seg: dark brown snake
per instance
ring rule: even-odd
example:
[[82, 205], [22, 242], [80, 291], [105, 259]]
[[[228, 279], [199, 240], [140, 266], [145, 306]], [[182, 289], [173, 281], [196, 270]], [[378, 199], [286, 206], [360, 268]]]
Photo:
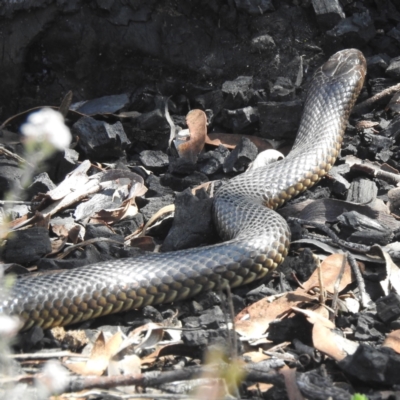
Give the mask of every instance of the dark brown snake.
[[132, 258], [103, 262], [54, 274], [21, 278], [17, 280], [6, 300], [0, 304], [0, 311], [8, 314], [21, 316], [25, 322], [24, 329], [37, 325], [46, 328], [70, 324], [113, 313], [189, 298], [201, 292], [226, 285], [234, 287], [260, 279], [282, 262], [288, 251], [290, 240], [290, 234], [286, 221], [273, 210], [320, 180], [332, 167], [340, 150], [344, 131], [352, 108], [362, 87], [366, 71], [366, 61], [358, 50], [351, 49], [338, 52], [316, 71], [307, 95], [304, 109], [296, 141], [290, 154], [284, 160], [245, 173], [232, 179], [217, 192], [214, 201], [214, 220], [218, 231], [224, 242], [216, 245], [168, 253], [158, 253]]

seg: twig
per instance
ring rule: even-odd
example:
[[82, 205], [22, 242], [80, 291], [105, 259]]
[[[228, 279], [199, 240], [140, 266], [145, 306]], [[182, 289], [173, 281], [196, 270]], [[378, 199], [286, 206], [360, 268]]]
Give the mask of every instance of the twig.
[[334, 285], [334, 291], [332, 299], [332, 303], [331, 308], [333, 309], [333, 313], [331, 319], [332, 323], [337, 315], [337, 307], [338, 297], [339, 293], [340, 283], [344, 274], [347, 258], [343, 255], [342, 261], [342, 265], [339, 273]]
[[381, 105], [386, 102], [388, 102], [393, 95], [400, 90], [400, 83], [390, 87], [383, 90], [377, 94], [357, 105], [353, 109], [353, 113], [358, 115], [369, 112], [373, 108]]
[[311, 221], [304, 220], [297, 218], [290, 217], [289, 220], [290, 221], [298, 222], [301, 226], [308, 225], [322, 231], [336, 244], [343, 248], [349, 249], [361, 253], [367, 253], [371, 250], [370, 246], [349, 242], [339, 238], [330, 228], [325, 225]]
[[[225, 369], [227, 365], [207, 366], [209, 367], [194, 366], [188, 367], [181, 370], [165, 371], [166, 372], [155, 371], [147, 372], [142, 374], [138, 374], [121, 376], [114, 376], [98, 377], [92, 376], [82, 377], [73, 377], [65, 392], [74, 392], [92, 388], [96, 388], [100, 389], [118, 386], [135, 385], [142, 387], [157, 387], [163, 384], [177, 381], [188, 380], [196, 376], [202, 375], [206, 373], [215, 376], [221, 376], [221, 370]], [[276, 372], [267, 372], [255, 364], [250, 365], [243, 369], [247, 381], [268, 383], [275, 384], [282, 386], [282, 379]]]
[[54, 351], [56, 352], [38, 353], [32, 353], [12, 354], [8, 355], [8, 358], [21, 360], [42, 359], [47, 359], [65, 357], [66, 357], [89, 358], [81, 354], [75, 353], [68, 351]]
[[361, 306], [366, 309], [371, 301], [370, 297], [366, 291], [365, 284], [360, 271], [357, 263], [354, 257], [348, 252], [347, 251], [346, 255], [353, 272], [355, 275], [358, 286], [360, 292], [360, 296]]
[[321, 305], [325, 304], [326, 300], [326, 292], [323, 283], [323, 279], [321, 266], [319, 258], [317, 256], [313, 255], [313, 258], [316, 264], [316, 267], [318, 271], [318, 278], [320, 290], [319, 299], [319, 301]]
[[[302, 225], [309, 225], [321, 230], [325, 233], [342, 249], [349, 248], [353, 250], [357, 251], [361, 253], [366, 253], [370, 251], [371, 247], [363, 245], [347, 242], [337, 237], [337, 235], [326, 226], [324, 225], [295, 218], [290, 218], [290, 220], [295, 221]], [[358, 265], [354, 257], [350, 252], [346, 252], [347, 259], [355, 275], [358, 287], [360, 291], [360, 298], [361, 304], [363, 308], [367, 308], [371, 300], [365, 289], [365, 284], [360, 272]]]
[[33, 165], [18, 155], [8, 150], [2, 146], [0, 146], [0, 154], [4, 154], [5, 156], [13, 159], [22, 164], [25, 164], [31, 167], [31, 168], [35, 168]]

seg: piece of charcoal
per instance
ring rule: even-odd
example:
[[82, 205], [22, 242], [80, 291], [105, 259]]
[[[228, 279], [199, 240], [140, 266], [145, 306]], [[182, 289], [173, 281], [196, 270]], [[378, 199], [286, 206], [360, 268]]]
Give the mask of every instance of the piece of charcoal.
[[268, 339], [280, 343], [283, 341], [293, 341], [295, 338], [305, 343], [307, 343], [311, 334], [312, 329], [312, 325], [307, 322], [299, 315], [295, 315], [294, 317], [285, 319], [272, 321], [269, 326], [268, 333]]
[[120, 157], [127, 146], [129, 146], [130, 142], [126, 135], [122, 125], [119, 121], [112, 125], [105, 122], [96, 120], [90, 117], [82, 117], [72, 127], [72, 132], [79, 136], [79, 146], [86, 156], [94, 156], [98, 159], [108, 159], [111, 157]]
[[394, 236], [393, 231], [386, 226], [377, 221], [355, 211], [352, 211], [344, 213], [337, 218], [339, 222], [339, 226], [342, 233], [348, 235], [347, 240], [357, 243], [361, 243], [367, 245], [379, 244], [384, 245], [388, 244]]
[[271, 100], [280, 102], [293, 100], [295, 93], [295, 87], [292, 82], [290, 78], [286, 77], [278, 77], [274, 84], [270, 88], [270, 98]]
[[102, 224], [87, 224], [86, 227], [85, 235], [84, 240], [88, 240], [90, 239], [103, 237], [106, 238], [110, 238], [119, 242], [123, 243], [124, 241], [122, 236], [115, 234], [115, 233], [111, 228], [106, 225]]
[[36, 195], [40, 193], [46, 193], [51, 190], [55, 188], [56, 186], [52, 181], [46, 171], [34, 177], [32, 182], [30, 186], [26, 189], [27, 197], [29, 199], [31, 199]]
[[390, 77], [395, 79], [399, 79], [400, 77], [400, 57], [396, 57], [391, 59], [388, 67], [386, 70], [386, 74]]
[[267, 34], [262, 34], [264, 35], [257, 36], [252, 39], [250, 45], [253, 52], [263, 52], [263, 53], [267, 52], [272, 51], [275, 49], [276, 45], [274, 40], [273, 37]]
[[382, 341], [384, 337], [382, 333], [381, 333], [374, 327], [376, 322], [372, 313], [362, 313], [357, 320], [357, 324], [354, 336], [356, 340], [365, 341]]
[[[124, 243], [124, 237], [113, 232], [108, 226], [101, 224], [86, 224], [85, 240], [97, 238], [101, 238], [101, 237], [110, 239], [120, 243], [123, 245]], [[115, 255], [115, 254], [121, 246], [111, 242], [105, 241], [99, 241], [94, 243], [94, 246], [98, 249], [101, 254], [106, 254]]]
[[392, 291], [388, 296], [382, 297], [376, 301], [377, 316], [385, 323], [388, 323], [400, 317], [400, 296]]
[[222, 304], [221, 303], [221, 299], [219, 295], [213, 291], [205, 291], [207, 292], [203, 292], [196, 296], [196, 301], [202, 306], [204, 310], [206, 310], [214, 306]]
[[197, 329], [192, 331], [188, 330], [184, 330], [182, 333], [182, 340], [187, 346], [196, 347], [203, 347], [207, 345], [208, 343], [208, 332], [205, 330]]
[[87, 101], [80, 105], [75, 109], [73, 104], [70, 108], [84, 114], [88, 115], [109, 113], [113, 114], [127, 106], [129, 103], [129, 94], [121, 94], [119, 95], [114, 95], [106, 96], [91, 100]]
[[35, 263], [42, 257], [51, 252], [52, 248], [49, 236], [49, 233], [47, 229], [43, 227], [34, 227], [29, 229], [16, 231], [12, 232], [7, 239], [7, 240], [3, 254], [4, 261], [7, 263], [17, 263], [23, 265], [29, 265]]
[[205, 245], [213, 242], [218, 237], [214, 227], [211, 213], [213, 204], [213, 201], [204, 190], [197, 191], [196, 196], [192, 194], [190, 188], [176, 195], [175, 202], [175, 212], [173, 224], [162, 246], [162, 251], [172, 251]]
[[350, 187], [347, 194], [346, 201], [362, 204], [366, 204], [371, 202], [376, 199], [378, 190], [376, 184], [372, 181], [368, 179], [360, 178], [356, 178], [351, 182]]
[[203, 110], [211, 109], [214, 115], [218, 115], [223, 108], [224, 104], [224, 98], [222, 90], [213, 90], [206, 93], [197, 95], [193, 101], [194, 106]]
[[206, 310], [199, 318], [200, 325], [202, 328], [211, 329], [221, 329], [221, 325], [226, 323], [226, 317], [219, 306], [215, 306], [211, 308]]
[[[376, 95], [388, 88], [397, 84], [398, 83], [396, 80], [389, 78], [384, 78], [380, 77], [380, 78], [371, 79], [370, 78], [368, 82], [370, 87], [370, 92], [371, 97]], [[372, 118], [368, 118], [368, 115], [364, 115], [364, 119], [370, 119]], [[384, 105], [386, 105], [388, 101], [384, 100]], [[372, 117], [373, 117], [373, 114], [368, 114]]]
[[185, 176], [192, 174], [196, 169], [196, 164], [192, 162], [192, 161], [185, 158], [180, 158], [170, 157], [169, 161], [168, 172], [172, 174], [176, 174], [180, 175]]
[[392, 349], [388, 347], [375, 348], [371, 346], [361, 343], [357, 348], [354, 354], [349, 355], [337, 363], [338, 366], [349, 375], [362, 382], [368, 382], [368, 384], [374, 384], [397, 385], [400, 383], [400, 376], [398, 373], [400, 366], [400, 355]]
[[248, 166], [256, 157], [258, 153], [257, 147], [246, 137], [242, 137], [240, 142], [225, 160], [223, 167], [224, 173], [233, 172], [243, 172]]
[[140, 161], [146, 168], [150, 170], [159, 172], [165, 169], [169, 164], [169, 159], [167, 154], [160, 150], [145, 150], [140, 152]]
[[174, 194], [173, 190], [168, 187], [161, 184], [160, 179], [159, 177], [153, 174], [151, 174], [146, 178], [145, 182], [145, 186], [146, 186], [148, 190], [145, 195], [147, 198], [156, 197], [161, 197], [165, 195], [169, 194], [173, 195]]
[[393, 138], [391, 138], [381, 135], [379, 135], [371, 133], [366, 133], [365, 136], [368, 136], [370, 142], [369, 145], [370, 150], [373, 154], [378, 153], [382, 150], [386, 150], [390, 148], [394, 142]]
[[59, 151], [54, 156], [49, 159], [46, 163], [49, 167], [47, 171], [51, 180], [56, 183], [64, 180], [66, 175], [74, 170], [78, 166], [79, 154], [76, 150], [72, 149], [65, 149], [63, 152]]
[[259, 120], [259, 116], [257, 108], [249, 106], [247, 107], [233, 110], [223, 109], [219, 122], [225, 127], [235, 133], [251, 133], [258, 124]]
[[389, 65], [390, 57], [385, 54], [378, 54], [367, 58], [366, 57], [368, 74], [370, 78], [374, 78], [381, 77], [384, 73], [388, 66]]
[[267, 11], [274, 11], [275, 9], [272, 0], [234, 0], [235, 3], [238, 10], [243, 11], [251, 15], [258, 15], [262, 14]]
[[145, 306], [142, 311], [144, 317], [151, 319], [151, 321], [156, 322], [162, 322], [163, 320], [163, 318], [160, 312], [155, 307], [148, 305], [149, 306]]
[[321, 29], [325, 31], [331, 29], [345, 17], [343, 10], [338, 0], [312, 0], [312, 4], [316, 15], [317, 21], [321, 28]]
[[299, 100], [292, 100], [294, 101], [278, 102], [259, 102], [258, 107], [260, 118], [260, 135], [266, 138], [280, 140], [294, 140], [296, 135], [302, 113], [303, 103]]
[[146, 131], [151, 130], [169, 130], [170, 128], [168, 122], [163, 113], [160, 109], [155, 109], [155, 110], [142, 114], [135, 120], [139, 128]]
[[7, 158], [3, 156], [0, 156], [0, 194], [1, 198], [4, 198], [6, 193], [14, 189], [21, 189], [20, 182], [23, 172], [19, 166], [18, 162], [12, 159]]
[[194, 316], [192, 315], [190, 316], [182, 319], [182, 321], [183, 327], [186, 328], [193, 329], [200, 328], [200, 319], [198, 316]]
[[226, 159], [230, 153], [228, 149], [223, 145], [219, 145], [215, 150], [209, 151], [202, 154], [198, 157], [197, 163], [197, 167], [199, 171], [209, 176], [217, 172], [221, 171], [224, 163]]
[[227, 81], [223, 83], [222, 87], [222, 91], [224, 99], [223, 107], [231, 110], [241, 108], [247, 106], [252, 93], [253, 79], [251, 76], [240, 76], [232, 81]]
[[337, 173], [331, 171], [329, 173], [329, 178], [328, 182], [331, 189], [333, 193], [341, 197], [343, 197], [349, 188], [350, 186], [350, 182], [346, 180], [343, 176]]
[[201, 304], [194, 300], [193, 300], [189, 302], [189, 307], [191, 314], [196, 316], [201, 314], [201, 311], [202, 313], [204, 309], [203, 308], [201, 305]]
[[400, 115], [397, 115], [392, 119], [387, 127], [381, 131], [381, 135], [386, 137], [391, 138], [397, 141], [398, 136], [399, 138], [400, 132]]
[[331, 37], [339, 40], [346, 46], [350, 47], [364, 45], [370, 41], [376, 34], [376, 32], [373, 21], [368, 10], [361, 13], [355, 13], [350, 17], [342, 20], [332, 29], [326, 32], [327, 35]]
[[191, 174], [183, 177], [180, 175], [167, 173], [162, 176], [160, 180], [162, 184], [171, 188], [172, 190], [180, 192], [190, 187], [194, 187], [209, 181], [208, 177], [204, 174], [200, 172], [196, 171]]
[[145, 198], [141, 197], [137, 197], [136, 200], [138, 207], [144, 218], [146, 222], [158, 211], [162, 208], [166, 206], [174, 203], [174, 195], [168, 194], [161, 197]]

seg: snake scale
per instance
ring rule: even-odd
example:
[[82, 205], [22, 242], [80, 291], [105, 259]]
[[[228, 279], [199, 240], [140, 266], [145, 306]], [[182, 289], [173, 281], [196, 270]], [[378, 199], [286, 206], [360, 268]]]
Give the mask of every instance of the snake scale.
[[25, 276], [17, 279], [8, 296], [0, 305], [0, 311], [13, 315], [18, 315], [25, 321], [24, 330], [36, 325], [46, 328], [71, 324], [109, 314], [189, 298], [200, 292], [228, 284], [235, 287], [260, 279], [282, 262], [288, 251], [290, 240], [290, 232], [285, 220], [273, 210], [320, 180], [332, 167], [340, 150], [344, 131], [352, 108], [362, 87], [366, 71], [366, 62], [360, 51], [353, 49], [337, 52], [315, 73], [306, 97], [305, 106], [296, 140], [292, 150], [284, 160], [247, 172], [232, 179], [218, 190], [214, 199], [213, 215], [215, 224], [223, 242], [216, 245], [168, 253], [157, 253], [131, 258], [103, 262], [57, 273], [39, 276]]

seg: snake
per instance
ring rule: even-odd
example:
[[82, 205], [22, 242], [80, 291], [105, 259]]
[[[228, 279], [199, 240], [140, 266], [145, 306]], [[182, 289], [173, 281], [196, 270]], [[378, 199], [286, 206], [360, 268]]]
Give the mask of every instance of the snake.
[[346, 126], [353, 106], [362, 88], [366, 72], [366, 61], [361, 52], [355, 49], [346, 49], [333, 54], [314, 74], [305, 97], [304, 107], [294, 145], [285, 159], [248, 171], [229, 180], [215, 193], [212, 212], [214, 223], [222, 240], [217, 244], [171, 252], [143, 254], [137, 257], [107, 261], [50, 274], [34, 275], [28, 274], [17, 278], [5, 299], [0, 302], [0, 312], [21, 317], [23, 324], [22, 331], [37, 325], [44, 329], [76, 323], [106, 315], [190, 298], [207, 290], [216, 290], [228, 285], [232, 288], [249, 283], [264, 277], [281, 263], [288, 254], [290, 243], [290, 231], [286, 221], [274, 210], [293, 197], [311, 187], [326, 175], [335, 162], [340, 151]]

